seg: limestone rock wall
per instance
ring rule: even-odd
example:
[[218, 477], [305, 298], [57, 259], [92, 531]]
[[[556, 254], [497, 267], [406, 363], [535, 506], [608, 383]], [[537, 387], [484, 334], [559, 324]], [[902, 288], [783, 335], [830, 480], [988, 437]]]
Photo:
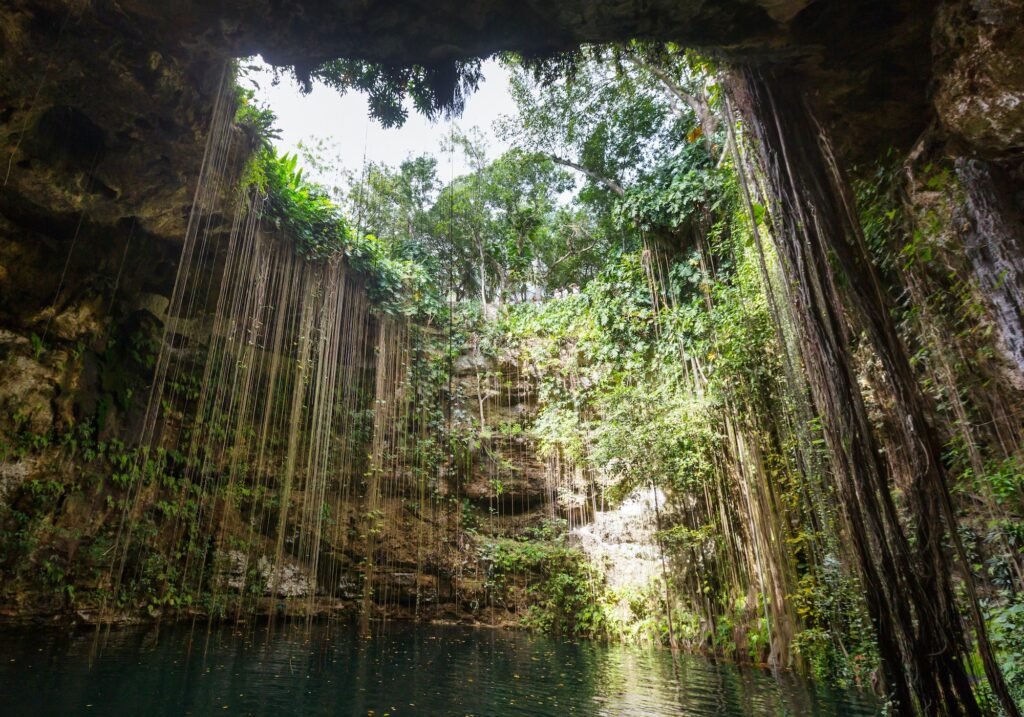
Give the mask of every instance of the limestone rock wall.
[[986, 315], [982, 320], [991, 325], [1000, 357], [1002, 380], [1019, 390], [1024, 388], [1024, 63], [1024, 3], [1017, 0], [957, 0], [942, 4], [933, 29], [933, 60], [935, 71], [932, 124], [922, 132], [904, 162], [908, 215], [916, 233], [942, 250], [942, 262], [969, 286]]

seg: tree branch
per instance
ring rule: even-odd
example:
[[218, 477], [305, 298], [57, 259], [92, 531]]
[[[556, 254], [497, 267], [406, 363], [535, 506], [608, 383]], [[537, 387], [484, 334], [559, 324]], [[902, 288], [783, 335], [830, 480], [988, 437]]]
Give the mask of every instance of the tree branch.
[[557, 259], [548, 266], [549, 269], [553, 269], [560, 264], [574, 256], [578, 256], [597, 247], [599, 242], [595, 241], [585, 248], [578, 250], [571, 250], [561, 257]]
[[[699, 96], [689, 93], [661, 66], [654, 61], [646, 60], [642, 61], [627, 53], [624, 58], [637, 69], [649, 71], [670, 94], [689, 107], [694, 113], [700, 126], [710, 153], [714, 157], [713, 137], [718, 127], [718, 120], [703, 93]], [[673, 106], [673, 110], [678, 114], [678, 108]]]
[[621, 197], [625, 195], [625, 190], [620, 183], [613, 179], [603, 176], [584, 166], [579, 164], [552, 154], [547, 154], [548, 158], [557, 164], [573, 169], [583, 174], [589, 178], [601, 184], [616, 194]]

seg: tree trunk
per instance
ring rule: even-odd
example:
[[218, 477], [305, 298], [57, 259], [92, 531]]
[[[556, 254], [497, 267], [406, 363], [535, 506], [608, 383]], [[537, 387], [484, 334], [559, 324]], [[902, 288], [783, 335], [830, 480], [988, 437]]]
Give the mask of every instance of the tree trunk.
[[[982, 715], [965, 664], [970, 652], [957, 610], [943, 536], [958, 544], [955, 517], [941, 462], [941, 445], [926, 418], [924, 400], [891, 317], [889, 303], [864, 241], [848, 187], [833, 156], [826, 134], [812, 116], [792, 72], [750, 67], [741, 69], [737, 86], [746, 115], [759, 144], [781, 231], [775, 241], [793, 284], [791, 308], [801, 333], [801, 349], [832, 460], [845, 523], [856, 550], [888, 682], [902, 714]], [[900, 413], [904, 453], [893, 461], [907, 472], [907, 498], [916, 522], [916, 553], [897, 516], [891, 492], [892, 470], [881, 454], [863, 400], [852, 355], [854, 340], [862, 330], [885, 367]], [[1018, 715], [989, 649], [968, 568], [965, 573], [979, 647], [991, 685], [1008, 715]]]

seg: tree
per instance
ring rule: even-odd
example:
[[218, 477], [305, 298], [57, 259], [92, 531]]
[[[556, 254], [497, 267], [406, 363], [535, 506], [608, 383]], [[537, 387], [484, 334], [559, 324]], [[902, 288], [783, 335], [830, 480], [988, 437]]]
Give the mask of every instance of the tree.
[[537, 68], [520, 65], [513, 76], [512, 89], [520, 116], [503, 120], [499, 132], [522, 148], [547, 155], [555, 162], [578, 173], [584, 181], [578, 198], [605, 231], [606, 250], [618, 243], [624, 251], [637, 248], [644, 233], [662, 237], [676, 247], [693, 246], [695, 229], [705, 232], [714, 220], [712, 206], [720, 195], [721, 183], [715, 164], [721, 142], [721, 123], [717, 118], [717, 87], [708, 64], [673, 47], [633, 43], [612, 48], [584, 48], [573, 59], [570, 68], [537, 80]]
[[367, 166], [362, 177], [351, 185], [347, 193], [347, 209], [358, 229], [367, 234], [373, 234], [390, 245], [397, 256], [431, 264], [437, 254], [431, 240], [432, 227], [428, 214], [436, 198], [439, 187], [436, 158], [425, 154], [405, 159], [397, 170], [382, 164], [372, 163]]

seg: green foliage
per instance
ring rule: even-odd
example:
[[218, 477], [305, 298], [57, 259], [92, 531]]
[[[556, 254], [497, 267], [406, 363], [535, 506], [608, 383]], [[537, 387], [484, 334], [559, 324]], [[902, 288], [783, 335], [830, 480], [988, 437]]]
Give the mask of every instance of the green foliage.
[[485, 149], [479, 136], [453, 133], [451, 150], [461, 149], [473, 170], [471, 174], [457, 178], [440, 189], [432, 206], [425, 215], [426, 231], [419, 241], [413, 241], [419, 260], [445, 278], [459, 298], [479, 297], [482, 302], [500, 302], [525, 296], [528, 284], [544, 286], [549, 282], [548, 270], [557, 260], [548, 244], [557, 218], [556, 197], [571, 186], [569, 176], [544, 155], [512, 149], [490, 163], [485, 159]]
[[546, 517], [537, 525], [529, 527], [523, 531], [523, 535], [527, 540], [542, 542], [556, 542], [564, 539], [568, 531], [568, 524], [566, 520], [561, 518], [554, 518]]
[[975, 475], [972, 469], [966, 468], [961, 475], [960, 481], [967, 485], [972, 485], [983, 492], [992, 495], [997, 504], [1019, 504], [1024, 493], [1024, 457], [1013, 455], [1005, 458], [991, 460], [986, 464], [983, 475]]
[[276, 126], [276, 116], [270, 108], [260, 105], [256, 100], [254, 90], [235, 85], [237, 107], [235, 121], [236, 126], [249, 135], [254, 145], [261, 149], [271, 149], [274, 141], [280, 139], [280, 133]]
[[898, 243], [906, 234], [901, 224], [903, 220], [900, 204], [898, 175], [902, 168], [896, 157], [890, 153], [873, 171], [856, 182], [854, 189], [858, 198], [858, 208], [866, 242], [881, 269], [891, 271], [898, 264], [900, 254], [903, 260], [914, 260], [919, 251], [927, 253], [927, 249], [913, 246], [914, 238], [901, 248]]
[[615, 209], [618, 221], [652, 231], [662, 228], [678, 230], [700, 221], [710, 198], [715, 209], [718, 202], [731, 200], [728, 190], [732, 178], [727, 170], [715, 169], [703, 146], [695, 143], [682, 143], [675, 152], [656, 165], [653, 172], [644, 176], [628, 190], [623, 200]]
[[280, 156], [272, 147], [260, 149], [250, 166], [247, 183], [267, 196], [263, 216], [282, 236], [295, 243], [301, 254], [312, 259], [326, 259], [344, 251], [351, 238], [351, 232], [347, 222], [325, 189], [305, 181], [296, 155]]
[[455, 116], [461, 114], [466, 98], [476, 90], [482, 79], [480, 59], [470, 59], [407, 67], [392, 66], [363, 61], [341, 59], [328, 61], [312, 69], [294, 68], [294, 74], [309, 92], [312, 88], [312, 81], [319, 81], [343, 93], [353, 89], [367, 93], [370, 114], [386, 128], [401, 126], [408, 117], [404, 99], [409, 98], [418, 112], [432, 120], [444, 114]]
[[47, 351], [47, 347], [42, 339], [34, 332], [30, 334], [30, 339], [33, 357], [38, 360]]
[[374, 235], [391, 247], [397, 256], [416, 261], [428, 266], [430, 258], [439, 251], [434, 233], [434, 220], [430, 215], [430, 208], [434, 204], [440, 183], [437, 173], [438, 159], [429, 155], [422, 155], [404, 160], [397, 169], [371, 162], [364, 168], [359, 179], [348, 188], [345, 206], [350, 216], [354, 218], [359, 233]]
[[512, 575], [529, 575], [530, 606], [522, 621], [524, 626], [546, 633], [592, 637], [600, 637], [608, 634], [609, 624], [604, 605], [605, 591], [602, 572], [594, 567], [580, 550], [552, 542], [501, 540], [484, 545], [481, 558], [488, 569], [488, 588], [500, 592]]
[[822, 565], [802, 576], [796, 590], [789, 598], [804, 623], [804, 629], [794, 638], [794, 651], [808, 664], [811, 673], [816, 679], [845, 686], [869, 684], [869, 673], [879, 661], [870, 626], [858, 593], [859, 587], [856, 582], [841, 574], [837, 561], [833, 558], [826, 558]]
[[[639, 255], [623, 255], [609, 265], [579, 294], [551, 302], [510, 306], [502, 316], [492, 342], [522, 346], [527, 360], [541, 369], [541, 410], [530, 428], [544, 452], [557, 451], [575, 461], [587, 460], [611, 479], [613, 493], [622, 497], [637, 487], [654, 484], [685, 491], [710, 481], [720, 440], [711, 415], [722, 398], [745, 388], [753, 399], [762, 400], [769, 389], [763, 384], [777, 379], [781, 369], [771, 351], [773, 336], [753, 255], [744, 255], [735, 283], [717, 282], [715, 309], [709, 313], [702, 295], [693, 291], [692, 276], [682, 271], [670, 290], [687, 303], [655, 310]], [[702, 396], [693, 393], [686, 374], [685, 356], [699, 355], [710, 380], [709, 391]]]
[[354, 270], [368, 278], [368, 291], [371, 299], [386, 312], [428, 316], [439, 312], [441, 304], [436, 287], [423, 267], [415, 262], [396, 257], [392, 247], [370, 234], [356, 235], [352, 230], [340, 207], [333, 201], [328, 190], [305, 179], [296, 155], [279, 156], [273, 148], [264, 147], [255, 154], [249, 166], [245, 185], [253, 190], [263, 193], [266, 199], [263, 211], [264, 221], [274, 228], [283, 240], [293, 242], [299, 254], [312, 261], [329, 261], [343, 257]]
[[1018, 704], [1024, 703], [1024, 597], [1019, 595], [1014, 599], [1009, 601], [1002, 607], [991, 609], [988, 624], [989, 635], [996, 650], [998, 660], [1011, 692]]

